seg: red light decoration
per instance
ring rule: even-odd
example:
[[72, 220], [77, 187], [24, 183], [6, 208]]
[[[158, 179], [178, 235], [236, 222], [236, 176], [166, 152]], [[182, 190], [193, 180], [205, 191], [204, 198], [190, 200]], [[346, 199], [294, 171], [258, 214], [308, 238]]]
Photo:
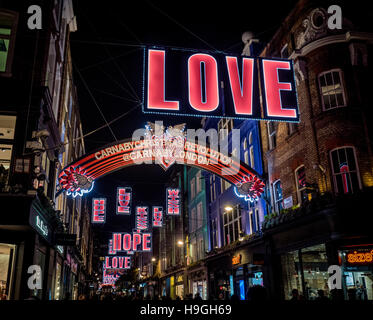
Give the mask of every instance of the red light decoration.
[[136, 230], [139, 231], [143, 231], [148, 229], [148, 207], [141, 206], [137, 206], [139, 207], [136, 207]]
[[148, 51], [148, 61], [149, 65], [148, 72], [148, 102], [147, 104], [149, 109], [155, 109], [178, 110], [179, 108], [179, 101], [166, 101], [165, 98], [165, 51], [161, 50], [154, 50], [152, 49]]
[[131, 265], [131, 257], [127, 256], [106, 256], [105, 259], [104, 265], [105, 269], [130, 269]]
[[[262, 192], [264, 184], [258, 174], [245, 163], [234, 159], [229, 160], [227, 156], [216, 150], [188, 141], [183, 137], [179, 136], [177, 138], [178, 147], [170, 146], [170, 137], [165, 134], [161, 136], [151, 136], [147, 139], [138, 141], [124, 140], [104, 147], [82, 157], [68, 166], [62, 172], [59, 177], [59, 181], [61, 186], [61, 190], [69, 190], [66, 183], [66, 172], [75, 171], [71, 168], [80, 168], [80, 172], [84, 172], [85, 176], [90, 178], [92, 185], [94, 180], [121, 169], [138, 164], [138, 159], [145, 163], [158, 163], [166, 170], [175, 162], [189, 166], [196, 167], [217, 175], [223, 179], [233, 184], [239, 189], [241, 195], [251, 199], [252, 196], [259, 196]], [[162, 162], [159, 161], [159, 157], [154, 150], [155, 146], [163, 145], [168, 157]], [[239, 188], [244, 182], [256, 180], [256, 182], [249, 188]], [[129, 204], [122, 203], [124, 208], [131, 206], [131, 200]], [[246, 189], [246, 194], [242, 193]], [[206, 160], [200, 161], [201, 158]]]
[[242, 81], [240, 80], [237, 57], [226, 56], [226, 59], [228, 71], [229, 79], [230, 86], [236, 114], [241, 115], [245, 115], [249, 116], [253, 114], [253, 100], [254, 66], [254, 58], [243, 58]]
[[[264, 96], [263, 98], [264, 112], [268, 120], [272, 119], [287, 121], [298, 120], [299, 118], [296, 97], [294, 79], [288, 75], [289, 80], [285, 82], [279, 81], [279, 71], [292, 71], [292, 65], [291, 61], [276, 60], [268, 59], [262, 59], [261, 63], [262, 79], [262, 85]], [[295, 105], [284, 107], [286, 101], [281, 91], [286, 91], [292, 94], [292, 101]]]
[[131, 213], [132, 192], [132, 189], [129, 187], [118, 187], [117, 190], [117, 208], [116, 213], [119, 215], [130, 215]]
[[143, 252], [151, 252], [152, 246], [152, 237], [151, 233], [144, 233], [146, 232], [139, 233], [133, 232], [135, 233], [113, 233], [112, 238], [113, 236], [113, 249], [117, 252], [125, 251], [127, 252], [131, 251], [136, 252], [136, 251]]
[[163, 225], [163, 209], [164, 208], [156, 206], [158, 207], [152, 207], [152, 226], [155, 227], [162, 227]]
[[[194, 54], [188, 58], [188, 77], [189, 99], [190, 104], [195, 110], [203, 112], [210, 112], [215, 110], [219, 105], [219, 90], [218, 79], [217, 62], [213, 56], [206, 54]], [[203, 99], [202, 87], [205, 87], [205, 98]], [[205, 79], [203, 84], [202, 82], [202, 75]], [[200, 70], [203, 65], [204, 67], [204, 71]]]
[[93, 198], [92, 201], [92, 218], [91, 222], [94, 223], [105, 223], [106, 221], [106, 199], [104, 198]]
[[166, 191], [166, 202], [167, 204], [166, 209], [167, 215], [180, 215], [181, 209], [181, 193], [180, 188], [167, 188]]
[[[228, 118], [299, 122], [299, 111], [296, 90], [293, 64], [292, 60], [263, 58], [227, 56], [223, 53], [212, 52], [206, 53], [197, 52], [193, 50], [174, 48], [145, 49], [144, 54], [144, 83], [143, 112], [167, 115]], [[264, 112], [262, 112], [259, 96], [259, 71], [261, 75], [261, 88]], [[166, 95], [174, 97], [173, 101], [166, 100]], [[230, 84], [225, 86], [220, 87], [220, 83]], [[224, 96], [224, 109], [222, 102]], [[147, 49], [147, 59], [145, 53]]]
[[86, 174], [86, 171], [82, 168], [78, 166], [76, 167], [72, 166], [68, 166], [60, 173], [59, 177], [59, 181], [61, 188], [67, 192], [67, 195], [72, 195], [73, 197], [80, 196], [91, 191], [93, 188], [94, 182], [92, 178]]
[[108, 249], [108, 254], [111, 255], [115, 255], [116, 253], [113, 249], [113, 240], [111, 239], [109, 240]]

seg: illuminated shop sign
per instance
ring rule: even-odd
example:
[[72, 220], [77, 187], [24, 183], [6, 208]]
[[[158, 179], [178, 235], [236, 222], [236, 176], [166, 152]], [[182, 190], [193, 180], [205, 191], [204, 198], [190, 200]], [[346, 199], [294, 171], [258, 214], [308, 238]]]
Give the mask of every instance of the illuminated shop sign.
[[237, 265], [241, 263], [241, 261], [242, 255], [240, 254], [233, 256], [232, 261], [232, 265]]
[[123, 214], [124, 215], [130, 215], [131, 213], [132, 192], [132, 189], [129, 187], [118, 187], [117, 190], [117, 206], [116, 213], [119, 215]]
[[93, 198], [92, 201], [92, 223], [105, 223], [106, 219], [106, 199], [104, 198]]
[[137, 206], [136, 209], [136, 224], [135, 222], [136, 230], [139, 231], [143, 231], [148, 229], [148, 207], [144, 206]]
[[49, 232], [48, 233], [48, 228], [46, 224], [38, 214], [36, 217], [36, 226], [38, 230], [43, 236], [47, 237]]
[[[207, 117], [219, 117], [244, 119], [273, 120], [299, 122], [299, 115], [293, 65], [292, 60], [245, 57], [238, 57], [221, 53], [199, 52], [195, 50], [164, 48], [148, 48], [145, 53], [143, 112], [169, 115]], [[263, 116], [261, 111], [259, 93], [259, 86], [261, 86], [261, 99], [263, 103]], [[259, 72], [261, 81], [259, 85]]]
[[159, 207], [157, 205], [156, 207], [152, 207], [152, 226], [155, 227], [162, 227], [163, 225], [163, 207]]
[[372, 264], [373, 260], [373, 249], [369, 251], [370, 250], [364, 250], [363, 249], [359, 250], [349, 251], [347, 254], [346, 261], [347, 259], [348, 264], [355, 265], [363, 265]]
[[152, 233], [139, 233], [133, 232], [135, 233], [113, 233], [113, 248], [116, 252], [120, 252], [124, 251], [129, 252], [134, 252], [138, 251], [143, 252], [151, 252], [152, 248]]
[[166, 209], [167, 215], [180, 215], [181, 207], [181, 193], [180, 188], [167, 188], [166, 191], [166, 205], [167, 203]]
[[106, 256], [104, 265], [106, 269], [129, 269], [130, 267], [131, 258], [128, 256]]

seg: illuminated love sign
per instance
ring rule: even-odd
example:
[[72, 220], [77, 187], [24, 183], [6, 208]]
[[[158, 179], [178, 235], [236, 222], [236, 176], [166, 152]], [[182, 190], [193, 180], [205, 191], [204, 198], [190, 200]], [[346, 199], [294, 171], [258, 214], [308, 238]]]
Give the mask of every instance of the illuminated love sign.
[[129, 269], [130, 267], [131, 258], [128, 256], [113, 256], [115, 257], [106, 256], [105, 259], [105, 265], [104, 263], [105, 269]]
[[162, 227], [163, 225], [163, 207], [155, 206], [157, 207], [152, 207], [152, 226], [155, 227]]
[[[143, 112], [170, 115], [206, 117], [219, 117], [245, 119], [270, 120], [276, 120], [292, 122], [299, 122], [299, 115], [293, 65], [292, 60], [244, 57], [239, 57], [218, 53], [205, 53], [188, 50], [156, 48], [145, 49]], [[262, 102], [263, 114], [261, 111], [260, 94]], [[258, 80], [260, 75], [260, 85]]]
[[132, 189], [129, 187], [118, 187], [117, 190], [117, 208], [116, 213], [119, 215], [131, 215], [131, 211]]

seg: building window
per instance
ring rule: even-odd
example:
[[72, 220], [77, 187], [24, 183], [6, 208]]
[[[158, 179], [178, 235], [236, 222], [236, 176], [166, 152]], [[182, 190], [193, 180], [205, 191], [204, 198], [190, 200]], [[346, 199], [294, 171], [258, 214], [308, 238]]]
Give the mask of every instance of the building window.
[[254, 152], [254, 146], [250, 146], [250, 164], [251, 168], [254, 168], [255, 167]]
[[224, 232], [225, 245], [229, 244], [234, 241], [238, 240], [240, 234], [242, 230], [241, 227], [241, 210], [239, 206], [234, 206], [231, 211], [225, 210], [223, 214]]
[[330, 152], [331, 158], [334, 185], [335, 187], [335, 192], [340, 194], [353, 193], [360, 189], [361, 185], [359, 179], [359, 173], [356, 158], [355, 152], [353, 147], [344, 147], [333, 150]]
[[12, 12], [7, 10], [0, 10], [0, 75], [4, 75], [9, 76], [11, 75], [11, 68], [13, 56], [14, 47], [16, 31], [16, 28], [18, 20], [18, 15], [16, 12]]
[[9, 180], [10, 165], [11, 165], [13, 146], [13, 142], [15, 131], [16, 120], [16, 116], [0, 115], [0, 190], [8, 186]]
[[220, 139], [223, 140], [226, 138], [233, 128], [233, 119], [229, 119], [223, 118], [218, 123], [218, 131], [220, 135]]
[[302, 164], [302, 166], [295, 170], [295, 174], [297, 190], [298, 198], [298, 203], [302, 203], [303, 201], [307, 199], [306, 186], [306, 181], [305, 168]]
[[249, 137], [249, 145], [252, 145], [253, 144], [253, 140], [252, 136], [253, 136], [252, 132], [250, 132]]
[[202, 202], [199, 202], [197, 206], [197, 229], [201, 228], [203, 224], [203, 207]]
[[198, 195], [200, 193], [202, 188], [201, 187], [202, 178], [201, 175], [201, 171], [198, 171], [197, 175], [196, 176], [196, 195]]
[[319, 78], [319, 86], [323, 108], [325, 110], [333, 109], [333, 108], [346, 106], [346, 102], [344, 90], [342, 82], [342, 72], [338, 69], [334, 69], [336, 70], [331, 70], [323, 73], [319, 75], [318, 80]]
[[196, 192], [195, 185], [195, 178], [194, 176], [191, 180], [190, 185], [191, 195], [191, 199], [194, 199], [195, 197], [195, 190]]
[[193, 208], [191, 211], [190, 227], [190, 231], [193, 232], [195, 231], [196, 227], [196, 208]]
[[275, 202], [275, 208], [276, 212], [281, 212], [279, 211], [283, 209], [283, 199], [281, 181], [279, 180], [277, 180], [273, 185], [274, 198]]
[[216, 190], [215, 179], [215, 175], [211, 174], [213, 175], [210, 175], [210, 196], [211, 202], [214, 202], [216, 198]]
[[221, 187], [221, 193], [223, 193], [229, 188], [231, 184], [227, 181], [221, 178], [220, 177]]
[[267, 122], [268, 135], [269, 143], [269, 150], [271, 150], [275, 148], [276, 146], [276, 126], [274, 122], [272, 121], [268, 121], [270, 122]]
[[248, 147], [247, 140], [245, 137], [243, 144], [244, 161], [247, 164], [249, 164], [249, 156]]
[[290, 135], [297, 131], [298, 129], [298, 123], [289, 123], [287, 124], [288, 130], [288, 135]]
[[214, 220], [213, 218], [211, 222], [212, 226], [211, 225], [212, 232], [212, 247], [214, 248], [218, 247], [217, 238], [217, 219], [215, 218]]
[[249, 212], [249, 218], [250, 230], [251, 234], [252, 234], [259, 231], [260, 229], [259, 212], [257, 208], [253, 209], [255, 210], [251, 209]]
[[288, 46], [286, 43], [286, 46], [285, 44], [281, 50], [281, 58], [287, 59], [289, 57], [289, 53]]

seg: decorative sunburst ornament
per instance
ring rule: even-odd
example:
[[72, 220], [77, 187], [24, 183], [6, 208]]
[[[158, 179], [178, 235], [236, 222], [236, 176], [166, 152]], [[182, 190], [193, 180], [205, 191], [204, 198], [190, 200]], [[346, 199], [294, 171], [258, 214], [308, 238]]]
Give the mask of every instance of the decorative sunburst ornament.
[[61, 173], [59, 177], [59, 182], [61, 187], [67, 191], [67, 195], [71, 195], [74, 197], [78, 196], [83, 196], [84, 193], [90, 192], [93, 188], [94, 183], [93, 179], [85, 174], [85, 170], [83, 170], [79, 167], [73, 168], [75, 167], [70, 166]]
[[238, 197], [243, 197], [246, 201], [250, 201], [252, 202], [258, 199], [259, 199], [260, 195], [264, 192], [265, 183], [264, 185], [263, 181], [256, 176], [245, 176], [240, 182], [236, 184], [235, 188], [235, 192]]

